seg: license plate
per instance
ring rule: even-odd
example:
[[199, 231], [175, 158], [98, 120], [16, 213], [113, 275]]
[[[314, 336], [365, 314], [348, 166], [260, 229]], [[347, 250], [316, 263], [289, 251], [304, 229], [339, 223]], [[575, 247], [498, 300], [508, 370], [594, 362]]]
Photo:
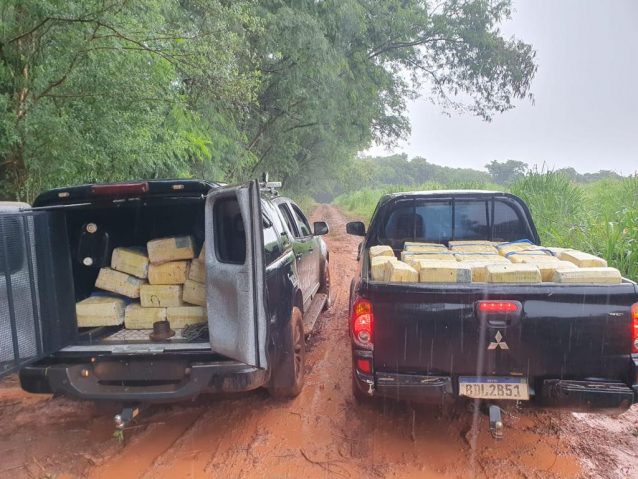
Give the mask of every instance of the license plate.
[[527, 379], [519, 377], [459, 377], [459, 395], [478, 399], [519, 400], [529, 400], [529, 395]]

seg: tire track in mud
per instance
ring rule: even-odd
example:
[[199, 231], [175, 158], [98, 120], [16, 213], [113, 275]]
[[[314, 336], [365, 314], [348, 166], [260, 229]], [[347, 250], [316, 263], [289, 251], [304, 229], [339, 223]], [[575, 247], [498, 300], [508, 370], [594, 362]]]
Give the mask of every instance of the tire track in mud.
[[[609, 478], [638, 477], [636, 458], [630, 452], [638, 450], [638, 410], [633, 409], [618, 418], [511, 409], [506, 416], [505, 440], [497, 442], [490, 437], [486, 418], [479, 416], [478, 431], [471, 431], [472, 415], [463, 406], [444, 411], [427, 406], [414, 407], [385, 400], [373, 405], [356, 405], [351, 394], [350, 347], [347, 327], [349, 284], [356, 270], [356, 256], [359, 239], [345, 234], [345, 216], [332, 205], [318, 205], [312, 220], [327, 220], [332, 232], [325, 238], [331, 250], [331, 277], [335, 294], [334, 306], [320, 318], [308, 344], [306, 385], [298, 398], [283, 402], [272, 400], [264, 390], [229, 397], [203, 397], [194, 402], [147, 408], [127, 432], [123, 445], [113, 440], [112, 415], [91, 404], [24, 393], [17, 388], [14, 380], [6, 389], [0, 384], [0, 451], [3, 455], [0, 477], [39, 477], [49, 474], [67, 474], [71, 477], [108, 478], [299, 478], [420, 477], [430, 478], [456, 478], [477, 477], [548, 478], [604, 477]], [[477, 438], [474, 454], [470, 449], [469, 440], [474, 432]], [[620, 452], [614, 449], [615, 443], [623, 446]]]

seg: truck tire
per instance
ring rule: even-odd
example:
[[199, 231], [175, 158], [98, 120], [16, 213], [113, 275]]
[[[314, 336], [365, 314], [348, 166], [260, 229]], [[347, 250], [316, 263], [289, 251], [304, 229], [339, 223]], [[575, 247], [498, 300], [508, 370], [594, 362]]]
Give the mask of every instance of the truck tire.
[[282, 340], [282, 359], [272, 372], [268, 387], [269, 392], [272, 397], [279, 399], [290, 399], [299, 395], [303, 387], [305, 374], [305, 338], [302, 318], [302, 314], [299, 308], [293, 307], [291, 315], [291, 319], [285, 330]]
[[331, 289], [330, 270], [329, 266], [329, 262], [326, 258], [324, 265], [323, 272], [322, 272], [319, 292], [327, 295], [326, 301], [323, 307], [323, 311], [327, 310], [331, 307], [333, 303], [333, 299]]

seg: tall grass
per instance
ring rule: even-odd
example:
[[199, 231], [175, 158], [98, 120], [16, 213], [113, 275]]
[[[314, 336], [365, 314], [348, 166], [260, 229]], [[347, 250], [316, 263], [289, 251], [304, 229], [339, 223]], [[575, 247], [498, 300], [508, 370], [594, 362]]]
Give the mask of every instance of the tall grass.
[[[617, 180], [603, 180], [586, 185], [576, 184], [563, 174], [549, 171], [532, 171], [511, 185], [510, 191], [524, 200], [529, 206], [543, 244], [579, 249], [606, 258], [610, 266], [616, 267], [627, 277], [638, 281], [638, 176]], [[503, 190], [502, 185], [464, 184], [444, 185], [437, 183], [426, 183], [417, 187], [392, 187], [377, 189], [364, 189], [339, 196], [334, 202], [346, 211], [365, 220], [369, 220], [379, 199], [383, 194], [401, 191], [452, 189], [478, 189]]]
[[544, 244], [555, 246], [573, 246], [574, 242], [582, 243], [586, 228], [586, 217], [585, 196], [581, 187], [571, 182], [569, 178], [563, 174], [555, 172], [532, 171], [512, 185], [510, 191], [524, 200], [530, 209], [539, 234]]
[[587, 234], [584, 239], [583, 249], [605, 257], [612, 266], [616, 267], [632, 279], [638, 280], [638, 177], [634, 176], [624, 180], [604, 180], [591, 185], [585, 188], [587, 211]]

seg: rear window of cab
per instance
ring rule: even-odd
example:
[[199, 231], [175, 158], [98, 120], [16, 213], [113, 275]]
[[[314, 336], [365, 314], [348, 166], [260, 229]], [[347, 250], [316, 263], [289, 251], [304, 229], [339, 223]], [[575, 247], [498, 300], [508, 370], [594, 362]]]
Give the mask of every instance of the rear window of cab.
[[526, 221], [513, 205], [503, 200], [488, 198], [484, 200], [470, 199], [437, 199], [396, 201], [380, 229], [379, 239], [383, 242], [400, 247], [399, 243], [406, 241], [417, 241], [443, 243], [453, 240], [478, 240], [511, 241], [522, 239], [530, 239]]

